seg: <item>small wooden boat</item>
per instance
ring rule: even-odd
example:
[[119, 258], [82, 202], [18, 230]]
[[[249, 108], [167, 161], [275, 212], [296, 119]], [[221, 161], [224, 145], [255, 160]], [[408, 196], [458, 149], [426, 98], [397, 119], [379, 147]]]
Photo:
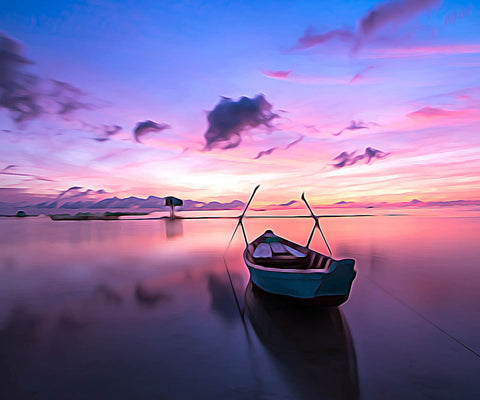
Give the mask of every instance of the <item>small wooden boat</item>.
[[356, 273], [354, 269], [355, 260], [351, 259], [337, 260], [285, 239], [274, 234], [270, 229], [250, 243], [244, 251], [243, 257], [249, 270], [252, 282], [257, 286], [270, 293], [304, 299], [319, 299], [327, 306], [336, 306], [342, 304], [348, 299], [352, 283]]
[[[246, 245], [243, 255], [244, 260], [249, 270], [251, 281], [260, 288], [270, 293], [301, 299], [313, 299], [326, 306], [337, 306], [343, 303], [348, 299], [352, 283], [356, 275], [354, 268], [355, 260], [351, 259], [345, 259], [337, 260], [331, 257], [331, 251], [320, 226], [318, 217], [314, 214], [303, 193], [301, 197], [316, 222], [305, 247], [276, 235], [272, 231], [268, 230], [249, 244], [242, 221], [258, 187], [257, 186], [245, 208], [233, 233], [234, 236], [239, 225], [242, 227]], [[317, 226], [330, 253], [330, 257], [309, 248], [314, 232]]]

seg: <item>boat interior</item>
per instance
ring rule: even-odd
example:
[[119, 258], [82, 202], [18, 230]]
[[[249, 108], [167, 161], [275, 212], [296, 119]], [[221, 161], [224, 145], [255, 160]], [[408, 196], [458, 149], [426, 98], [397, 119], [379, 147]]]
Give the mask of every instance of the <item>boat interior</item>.
[[267, 230], [264, 234], [259, 237], [249, 244], [245, 253], [246, 258], [252, 263], [262, 266], [271, 268], [306, 269], [315, 269], [328, 270], [333, 260], [332, 258], [314, 251], [308, 248], [289, 241], [274, 234], [271, 230]]

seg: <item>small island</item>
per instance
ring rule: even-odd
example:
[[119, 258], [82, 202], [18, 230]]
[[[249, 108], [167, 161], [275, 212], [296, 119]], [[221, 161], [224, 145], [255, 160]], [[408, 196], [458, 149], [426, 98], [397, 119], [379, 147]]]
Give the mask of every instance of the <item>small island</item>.
[[85, 212], [80, 212], [74, 215], [66, 214], [50, 214], [49, 217], [54, 221], [68, 221], [75, 220], [73, 221], [84, 220], [118, 220], [122, 216], [131, 216], [148, 215], [148, 212], [111, 212], [107, 211], [102, 214], [98, 214]]

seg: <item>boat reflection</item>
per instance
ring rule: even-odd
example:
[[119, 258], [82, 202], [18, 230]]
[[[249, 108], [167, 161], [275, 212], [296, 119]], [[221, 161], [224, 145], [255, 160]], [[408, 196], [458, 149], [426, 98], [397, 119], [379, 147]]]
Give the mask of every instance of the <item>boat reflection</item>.
[[280, 373], [301, 399], [358, 399], [358, 382], [355, 352], [351, 335], [342, 312], [336, 307], [323, 307], [313, 304], [292, 303], [289, 299], [265, 292], [254, 285], [249, 281], [245, 294], [245, 312], [259, 339], [271, 355]]

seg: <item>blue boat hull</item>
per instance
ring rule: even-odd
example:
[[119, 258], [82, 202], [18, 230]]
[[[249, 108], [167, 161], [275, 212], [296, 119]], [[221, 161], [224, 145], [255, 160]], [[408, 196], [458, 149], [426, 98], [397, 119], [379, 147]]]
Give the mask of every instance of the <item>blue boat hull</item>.
[[314, 270], [315, 269], [305, 270], [266, 268], [251, 263], [246, 260], [252, 282], [260, 288], [270, 293], [302, 299], [308, 299], [323, 298], [328, 305], [338, 305], [347, 300], [350, 293], [352, 283], [356, 275], [354, 268], [355, 261], [352, 259], [334, 260], [328, 271]]

